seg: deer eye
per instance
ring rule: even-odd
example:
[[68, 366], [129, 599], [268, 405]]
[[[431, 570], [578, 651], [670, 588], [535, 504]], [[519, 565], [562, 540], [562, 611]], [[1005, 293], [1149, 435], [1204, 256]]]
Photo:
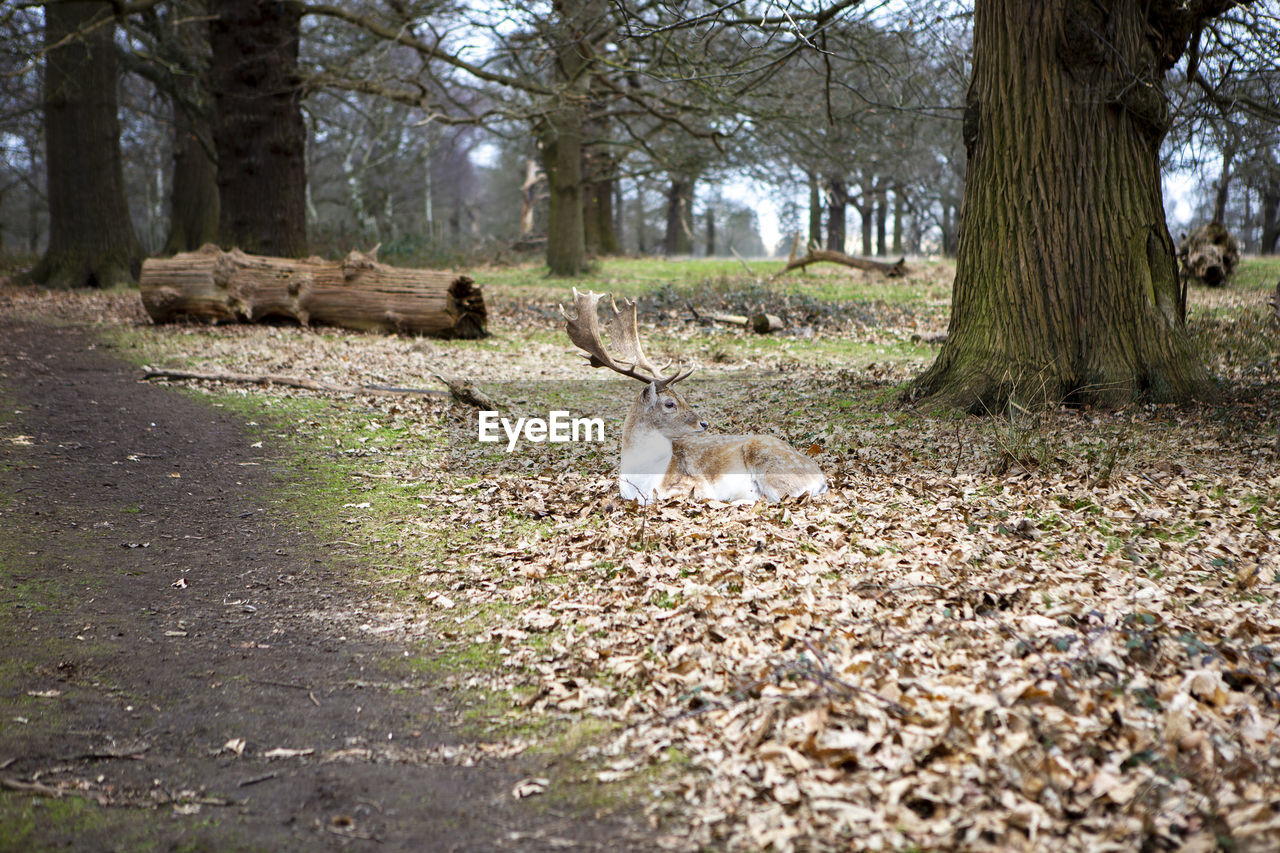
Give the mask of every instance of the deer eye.
[[671, 399], [666, 399], [664, 402], [664, 408], [670, 411], [676, 409], [677, 405], [675, 401]]

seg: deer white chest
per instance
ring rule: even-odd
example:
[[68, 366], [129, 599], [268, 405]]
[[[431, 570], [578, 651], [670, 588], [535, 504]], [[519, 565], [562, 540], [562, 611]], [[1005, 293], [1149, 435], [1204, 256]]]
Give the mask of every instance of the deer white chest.
[[645, 432], [632, 438], [622, 449], [619, 483], [622, 499], [636, 499], [643, 503], [651, 502], [656, 495], [661, 496], [663, 482], [670, 466], [672, 457], [672, 444], [666, 437], [656, 432]]

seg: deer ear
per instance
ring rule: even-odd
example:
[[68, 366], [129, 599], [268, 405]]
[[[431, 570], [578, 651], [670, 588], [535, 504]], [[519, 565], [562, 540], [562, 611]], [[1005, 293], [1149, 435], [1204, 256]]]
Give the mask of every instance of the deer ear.
[[658, 396], [657, 382], [650, 382], [642, 393], [645, 404], [651, 406], [657, 403]]

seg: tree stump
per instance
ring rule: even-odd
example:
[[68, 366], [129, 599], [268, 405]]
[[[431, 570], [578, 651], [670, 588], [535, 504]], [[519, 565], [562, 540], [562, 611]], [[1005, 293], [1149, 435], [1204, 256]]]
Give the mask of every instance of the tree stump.
[[237, 250], [227, 252], [207, 244], [197, 251], [179, 254], [167, 259], [148, 259], [141, 270], [141, 297], [147, 313], [156, 324], [188, 319], [215, 322], [259, 322], [275, 318], [289, 318], [306, 327], [312, 323], [359, 330], [375, 330], [449, 338], [478, 338], [486, 335], [487, 312], [482, 293], [469, 276], [450, 272], [394, 268], [377, 262], [372, 253], [351, 252], [343, 261], [299, 260], [250, 255]]

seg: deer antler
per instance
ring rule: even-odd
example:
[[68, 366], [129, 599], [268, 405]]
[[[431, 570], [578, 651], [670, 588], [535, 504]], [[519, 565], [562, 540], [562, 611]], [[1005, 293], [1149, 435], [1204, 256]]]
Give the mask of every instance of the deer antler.
[[561, 305], [561, 312], [566, 320], [566, 330], [571, 341], [583, 351], [592, 367], [606, 367], [620, 374], [648, 383], [655, 383], [659, 391], [690, 376], [692, 369], [681, 373], [678, 369], [666, 377], [645, 356], [640, 343], [635, 301], [623, 299], [621, 312], [611, 296], [611, 311], [607, 324], [610, 339], [620, 358], [616, 360], [608, 351], [603, 343], [596, 305], [604, 294], [582, 293], [573, 288], [576, 317], [570, 318]]

